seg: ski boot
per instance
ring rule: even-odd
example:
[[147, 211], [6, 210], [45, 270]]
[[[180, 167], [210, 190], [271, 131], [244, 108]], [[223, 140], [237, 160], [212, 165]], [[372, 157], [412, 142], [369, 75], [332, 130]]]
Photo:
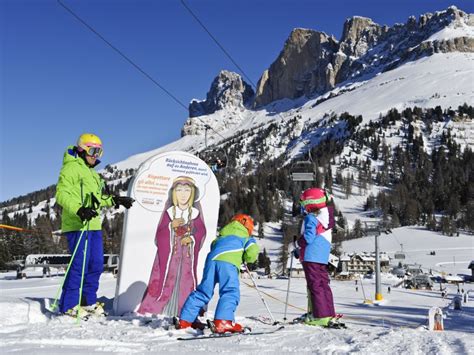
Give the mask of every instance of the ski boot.
[[294, 318], [291, 322], [291, 324], [294, 324], [305, 323], [306, 319], [308, 315], [308, 313], [306, 313], [301, 315], [296, 318]]
[[335, 316], [337, 317], [333, 317], [329, 322], [327, 326], [328, 328], [343, 329], [347, 329], [347, 325], [339, 320], [343, 317], [339, 317]]
[[192, 327], [192, 323], [181, 319], [179, 319], [176, 317], [174, 317], [173, 320], [174, 325], [177, 330], [182, 329], [184, 329]]
[[305, 318], [304, 324], [312, 326], [318, 326], [328, 328], [345, 328], [345, 324], [338, 321], [339, 318], [333, 317], [326, 317], [318, 318], [314, 317], [311, 315], [307, 315], [306, 320]]
[[228, 320], [219, 320], [217, 319], [213, 321], [208, 321], [208, 324], [210, 328], [213, 333], [221, 334], [229, 332], [230, 333], [242, 333], [246, 330], [243, 326], [238, 323], [233, 322]]
[[333, 318], [331, 317], [327, 317], [317, 318], [311, 315], [307, 315], [305, 319], [304, 324], [314, 326], [319, 326], [326, 327], [329, 323], [329, 321]]
[[205, 324], [201, 322], [197, 319], [193, 322], [192, 323], [182, 319], [180, 319], [177, 317], [173, 317], [173, 323], [175, 327], [176, 330], [190, 328], [190, 327], [193, 329], [204, 330], [206, 326]]
[[98, 302], [94, 303], [96, 304], [85, 306], [84, 306], [81, 308], [92, 316], [97, 317], [102, 317], [107, 315], [107, 314], [104, 308], [104, 303]]
[[78, 318], [83, 320], [87, 320], [90, 316], [90, 314], [85, 310], [81, 307], [76, 305], [65, 312], [62, 314], [69, 316], [73, 318]]

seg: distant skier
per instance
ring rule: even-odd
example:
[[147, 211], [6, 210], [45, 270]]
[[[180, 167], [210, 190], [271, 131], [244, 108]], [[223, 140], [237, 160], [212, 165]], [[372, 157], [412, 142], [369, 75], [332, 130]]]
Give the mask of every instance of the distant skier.
[[[103, 154], [102, 142], [98, 136], [88, 133], [80, 135], [76, 146], [69, 146], [64, 153], [63, 163], [56, 189], [56, 201], [62, 207], [61, 226], [62, 232], [66, 234], [69, 249], [72, 254], [79, 242], [78, 247], [63, 287], [59, 308], [60, 312], [75, 316], [80, 306], [89, 313], [104, 314], [103, 305], [97, 302], [97, 292], [104, 262], [101, 219], [99, 213], [102, 208], [122, 205], [129, 209], [134, 201], [130, 197], [112, 196], [106, 192], [105, 183], [101, 177], [93, 168], [100, 163], [99, 159]], [[79, 306], [79, 293], [82, 276], [84, 276], [81, 302]], [[82, 275], [85, 250], [85, 260], [84, 275]], [[85, 249], [87, 239], [87, 251]]]
[[391, 291], [391, 287], [389, 285], [387, 290], [388, 292], [388, 293], [389, 295]]
[[301, 249], [301, 258], [310, 295], [312, 308], [311, 314], [308, 314], [305, 323], [309, 325], [314, 325], [326, 327], [331, 327], [337, 324], [332, 292], [329, 286], [330, 282], [327, 267], [331, 246], [332, 237], [330, 229], [334, 227], [334, 209], [332, 200], [323, 189], [315, 188], [309, 188], [302, 193], [300, 197], [300, 203], [304, 216], [304, 220], [302, 228], [302, 237], [297, 241]]
[[46, 266], [43, 266], [42, 270], [43, 276], [43, 278], [50, 277], [51, 277], [50, 267], [48, 265], [44, 265]]
[[202, 281], [187, 299], [182, 309], [179, 321], [176, 325], [177, 329], [192, 328], [202, 328], [197, 318], [201, 309], [206, 306], [213, 296], [215, 285], [219, 282], [219, 300], [216, 308], [212, 331], [218, 333], [233, 332], [243, 332], [244, 328], [239, 324], [234, 322], [235, 318], [235, 312], [240, 300], [239, 272], [242, 262], [253, 263], [257, 260], [259, 249], [255, 240], [251, 235], [254, 227], [253, 219], [245, 214], [238, 214], [233, 217], [232, 221], [221, 229], [219, 235], [213, 242], [205, 263]]

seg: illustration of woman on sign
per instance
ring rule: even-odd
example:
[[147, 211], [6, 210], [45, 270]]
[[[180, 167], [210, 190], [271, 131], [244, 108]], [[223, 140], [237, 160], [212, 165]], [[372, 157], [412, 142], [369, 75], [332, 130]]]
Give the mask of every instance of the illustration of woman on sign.
[[206, 230], [200, 205], [197, 201], [199, 197], [199, 191], [193, 179], [185, 176], [180, 176], [174, 180], [169, 193], [169, 198], [158, 225], [155, 238], [157, 250], [147, 289], [138, 311], [140, 313], [164, 314], [170, 316], [178, 316], [187, 297], [197, 287], [197, 270], [198, 256], [206, 235]]

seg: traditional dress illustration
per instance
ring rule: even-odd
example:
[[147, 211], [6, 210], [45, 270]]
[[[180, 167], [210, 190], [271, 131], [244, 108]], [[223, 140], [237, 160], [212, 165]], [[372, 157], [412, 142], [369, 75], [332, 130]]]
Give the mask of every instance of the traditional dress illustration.
[[191, 177], [181, 176], [175, 179], [169, 192], [169, 198], [158, 225], [155, 237], [155, 243], [157, 247], [157, 252], [152, 269], [148, 286], [138, 312], [143, 313], [164, 314], [170, 316], [177, 316], [189, 294], [197, 287], [197, 270], [198, 256], [206, 235], [206, 230], [200, 205], [197, 201], [199, 197], [199, 190]]

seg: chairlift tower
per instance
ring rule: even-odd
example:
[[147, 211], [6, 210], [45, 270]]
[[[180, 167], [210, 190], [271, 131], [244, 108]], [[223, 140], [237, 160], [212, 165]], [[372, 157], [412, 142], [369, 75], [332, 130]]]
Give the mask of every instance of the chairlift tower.
[[[227, 151], [219, 147], [215, 144], [209, 146], [208, 137], [208, 131], [211, 130], [216, 131], [212, 127], [207, 124], [204, 125], [205, 131], [205, 145], [204, 149], [202, 149], [198, 155], [198, 157], [205, 161], [211, 168], [211, 169], [215, 174], [215, 172], [224, 170], [227, 166], [229, 160], [228, 157]], [[215, 132], [220, 136], [223, 137], [219, 133]]]
[[376, 223], [365, 222], [365, 234], [368, 236], [373, 235], [375, 240], [375, 275], [376, 279], [375, 300], [378, 301], [382, 301], [383, 299], [381, 288], [380, 265], [379, 249], [378, 242], [378, 238], [381, 234], [380, 229], [380, 224]]

